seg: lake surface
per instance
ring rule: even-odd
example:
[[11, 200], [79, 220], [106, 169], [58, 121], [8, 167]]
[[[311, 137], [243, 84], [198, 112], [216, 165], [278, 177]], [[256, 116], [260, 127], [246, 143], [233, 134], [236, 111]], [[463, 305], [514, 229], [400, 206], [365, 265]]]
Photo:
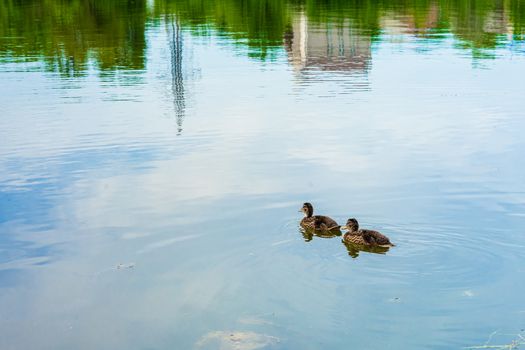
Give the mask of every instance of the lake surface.
[[[362, 1], [322, 0], [36, 1], [0, 0], [0, 349], [24, 349], [457, 349], [469, 346], [511, 344], [525, 328], [525, 137], [525, 0]], [[384, 254], [348, 250], [339, 238], [308, 237], [299, 230], [300, 208], [305, 201], [312, 202], [317, 213], [326, 214], [343, 223], [355, 216], [363, 227], [382, 231], [397, 245]]]

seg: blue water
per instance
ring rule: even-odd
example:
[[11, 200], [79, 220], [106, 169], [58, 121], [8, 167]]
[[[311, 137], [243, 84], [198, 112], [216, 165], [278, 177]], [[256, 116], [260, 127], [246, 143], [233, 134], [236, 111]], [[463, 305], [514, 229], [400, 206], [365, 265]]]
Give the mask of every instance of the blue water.
[[[145, 2], [138, 10], [101, 5], [90, 28], [88, 15], [75, 18], [75, 5], [58, 2], [23, 4], [0, 3], [0, 112], [0, 349], [456, 349], [470, 346], [508, 344], [522, 336], [525, 325], [525, 174], [524, 103], [525, 50], [516, 8], [524, 4], [512, 0], [480, 14], [473, 0], [461, 16], [453, 4], [437, 2], [427, 6], [384, 2], [377, 14], [377, 29], [354, 25], [366, 13], [356, 4], [327, 3], [287, 4], [282, 40], [271, 37], [279, 13], [269, 12], [270, 27], [251, 27], [251, 11], [245, 21], [233, 10], [242, 2], [228, 1], [203, 16], [186, 8], [195, 2]], [[382, 231], [397, 245], [384, 254], [365, 252], [350, 255], [340, 238], [302, 237], [298, 210], [305, 201], [313, 203], [316, 213], [329, 215], [341, 223], [355, 216], [363, 227]], [[44, 12], [40, 22], [29, 16]], [[29, 29], [19, 23], [40, 23]]]

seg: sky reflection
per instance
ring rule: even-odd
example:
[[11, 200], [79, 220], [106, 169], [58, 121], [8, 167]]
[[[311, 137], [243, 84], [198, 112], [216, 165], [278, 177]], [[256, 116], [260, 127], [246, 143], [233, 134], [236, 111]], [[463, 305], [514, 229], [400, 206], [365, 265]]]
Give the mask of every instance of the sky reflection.
[[[395, 2], [266, 2], [266, 13], [249, 0], [243, 13], [239, 2], [190, 1], [49, 3], [0, 4], [0, 97], [0, 349], [111, 348], [196, 348], [210, 339], [221, 342], [227, 332], [282, 349], [361, 348], [447, 349], [482, 344], [495, 328], [513, 334], [525, 320], [522, 308], [525, 203], [523, 155], [523, 18], [518, 2], [416, 2], [411, 7]], [[313, 202], [317, 213], [330, 215], [340, 222], [356, 216], [363, 226], [384, 231], [397, 245], [386, 254], [361, 253], [354, 259], [338, 238], [306, 241], [297, 226], [300, 216], [296, 211], [304, 201]], [[41, 11], [48, 16], [42, 22], [33, 21]], [[55, 28], [55, 18], [69, 19]]]

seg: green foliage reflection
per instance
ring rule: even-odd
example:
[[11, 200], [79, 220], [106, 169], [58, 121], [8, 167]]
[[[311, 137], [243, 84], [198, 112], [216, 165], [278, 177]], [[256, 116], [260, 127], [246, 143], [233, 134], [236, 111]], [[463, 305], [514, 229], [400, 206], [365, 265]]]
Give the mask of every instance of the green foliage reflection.
[[167, 19], [176, 21], [183, 31], [189, 31], [200, 36], [214, 35], [225, 36], [247, 49], [249, 55], [261, 59], [271, 58], [284, 47], [291, 48], [298, 29], [297, 22], [307, 20], [306, 30], [322, 28], [328, 34], [343, 28], [350, 28], [343, 35], [358, 35], [362, 44], [381, 40], [385, 31], [397, 31], [423, 37], [427, 40], [441, 40], [451, 32], [457, 40], [457, 46], [471, 52], [474, 56], [485, 57], [510, 39], [524, 41], [525, 25], [525, 1], [521, 0], [155, 0], [149, 6], [147, 0], [0, 0], [0, 60], [44, 62], [46, 70], [59, 72], [66, 76], [82, 75], [92, 65], [99, 71], [113, 71], [122, 69], [141, 70], [145, 68], [146, 30], [148, 23], [155, 25]]
[[252, 54], [261, 58], [266, 58], [271, 49], [282, 45], [283, 35], [290, 26], [291, 16], [287, 2], [280, 0], [166, 0], [155, 2], [154, 16], [175, 16], [180, 23], [185, 27], [200, 35], [208, 35], [210, 30], [216, 31], [220, 35], [225, 35], [235, 39], [238, 43], [245, 44], [252, 48]]
[[90, 59], [97, 64], [99, 70], [128, 69], [144, 69], [146, 6], [145, 0], [31, 0], [22, 1], [2, 0], [0, 4], [0, 52], [2, 56], [8, 56], [30, 61], [44, 61], [47, 70], [56, 71], [68, 76], [81, 74], [86, 69]]

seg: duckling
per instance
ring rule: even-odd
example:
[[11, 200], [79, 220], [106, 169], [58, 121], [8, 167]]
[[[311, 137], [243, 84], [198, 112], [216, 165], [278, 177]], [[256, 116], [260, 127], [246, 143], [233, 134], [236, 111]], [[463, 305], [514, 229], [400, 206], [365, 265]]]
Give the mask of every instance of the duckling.
[[340, 237], [342, 234], [339, 228], [341, 226], [336, 226], [333, 228], [328, 229], [325, 224], [320, 223], [320, 219], [317, 219], [313, 227], [309, 228], [302, 227], [300, 231], [305, 241], [308, 242], [312, 241], [314, 237], [326, 239], [337, 237]]
[[382, 247], [391, 247], [395, 245], [390, 242], [389, 238], [377, 231], [363, 229], [359, 229], [358, 221], [354, 218], [349, 218], [345, 226], [341, 227], [341, 229], [346, 229], [349, 231], [343, 235], [343, 242], [352, 243], [359, 245], [367, 246]]
[[339, 230], [340, 226], [337, 222], [329, 217], [320, 215], [313, 215], [313, 208], [312, 204], [308, 203], [304, 203], [300, 211], [304, 213], [305, 217], [301, 220], [300, 225], [305, 229], [309, 229], [325, 231], [335, 230]]

